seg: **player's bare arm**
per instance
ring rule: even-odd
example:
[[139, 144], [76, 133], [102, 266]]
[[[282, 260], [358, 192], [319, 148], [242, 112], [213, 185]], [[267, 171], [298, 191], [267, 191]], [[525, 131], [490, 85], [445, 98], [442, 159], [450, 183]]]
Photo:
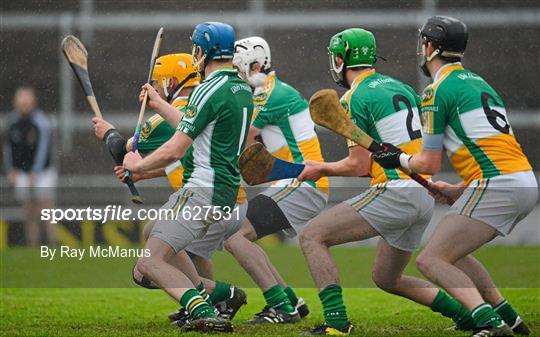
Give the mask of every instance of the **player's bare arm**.
[[183, 115], [182, 112], [175, 108], [161, 97], [160, 96], [153, 86], [147, 83], [143, 85], [138, 99], [142, 102], [144, 98], [145, 92], [148, 92], [147, 107], [157, 113], [166, 120], [169, 124], [173, 126], [177, 126], [182, 118]]
[[247, 147], [256, 142], [262, 142], [261, 133], [261, 129], [257, 128], [258, 127], [251, 126], [249, 130], [248, 136], [246, 142], [246, 147]]
[[187, 150], [191, 145], [193, 141], [191, 138], [182, 132], [176, 132], [173, 137], [152, 153], [143, 159], [138, 152], [129, 152], [124, 159], [124, 168], [135, 173], [144, 173], [153, 170], [162, 168], [177, 160], [181, 159]]
[[[163, 169], [157, 169], [155, 170], [149, 171], [141, 174], [137, 173], [138, 174], [133, 174], [132, 180], [135, 182], [142, 180], [152, 179], [153, 178], [162, 177], [166, 176], [165, 170]], [[125, 177], [125, 169], [121, 166], [119, 165], [114, 167], [114, 171], [116, 176], [122, 181], [124, 181]]]
[[115, 129], [114, 125], [108, 122], [104, 119], [100, 117], [94, 117], [93, 116], [92, 121], [94, 125], [94, 132], [96, 137], [100, 140], [104, 140], [104, 137], [108, 130], [113, 129]]
[[[408, 163], [410, 169], [414, 172], [424, 174], [429, 174], [433, 175], [439, 172], [441, 168], [442, 151], [428, 151], [424, 149], [419, 153], [409, 158]], [[407, 153], [403, 155], [408, 156]]]
[[304, 170], [298, 178], [301, 181], [316, 181], [325, 176], [364, 176], [368, 175], [371, 161], [370, 160], [369, 153], [370, 152], [360, 146], [356, 146], [349, 148], [349, 156], [337, 162], [329, 162], [325, 163], [313, 161], [306, 161]]
[[[462, 182], [455, 184], [450, 184], [446, 182], [442, 181], [436, 181], [431, 184], [433, 188], [437, 189], [444, 195], [448, 196], [455, 200], [459, 199], [467, 186]], [[430, 193], [431, 196], [435, 198], [436, 201], [443, 204], [447, 204], [447, 198], [446, 198], [439, 194]]]

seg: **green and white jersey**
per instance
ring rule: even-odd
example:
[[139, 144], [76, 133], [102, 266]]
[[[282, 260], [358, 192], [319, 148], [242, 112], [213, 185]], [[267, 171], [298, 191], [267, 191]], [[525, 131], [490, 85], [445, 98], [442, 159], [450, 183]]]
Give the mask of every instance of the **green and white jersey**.
[[478, 75], [466, 69], [459, 62], [445, 65], [439, 69], [434, 78], [434, 82], [425, 89], [422, 98], [422, 121], [424, 134], [433, 135], [443, 135], [443, 144], [451, 163], [466, 185], [476, 179], [482, 179], [491, 178], [498, 175], [531, 170], [530, 165], [514, 135], [512, 129], [509, 124], [505, 107], [501, 98], [493, 88]]
[[[377, 73], [372, 69], [361, 74], [353, 82], [350, 90], [345, 93], [340, 101], [354, 124], [364, 131], [377, 142], [386, 142], [391, 143], [408, 153], [414, 154], [420, 152], [422, 141], [420, 115], [420, 99], [411, 87], [392, 77]], [[396, 169], [389, 170], [383, 168], [373, 160], [370, 169], [371, 185], [385, 182], [394, 179], [410, 179], [407, 175]], [[349, 147], [356, 146], [355, 142], [348, 141]]]
[[208, 192], [207, 196], [214, 206], [234, 206], [240, 184], [240, 175], [238, 167], [238, 158], [244, 147], [253, 110], [252, 92], [250, 86], [244, 82], [232, 68], [218, 69], [210, 74], [205, 81], [190, 94], [188, 104], [184, 110], [184, 116], [177, 129], [193, 139], [193, 144], [183, 157], [184, 175], [183, 183], [185, 187]]
[[[314, 123], [311, 118], [306, 99], [294, 88], [278, 79], [275, 72], [270, 72], [263, 85], [255, 90], [254, 98], [255, 110], [252, 125], [261, 130], [261, 137], [268, 151], [278, 158], [291, 162], [302, 163], [306, 160], [324, 162]], [[307, 183], [318, 188], [324, 192], [328, 192], [329, 186], [327, 176], [316, 182]]]

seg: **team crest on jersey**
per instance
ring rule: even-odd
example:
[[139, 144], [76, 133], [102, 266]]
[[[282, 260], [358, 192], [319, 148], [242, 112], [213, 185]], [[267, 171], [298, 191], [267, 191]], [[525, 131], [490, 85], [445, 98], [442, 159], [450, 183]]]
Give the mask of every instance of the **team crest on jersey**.
[[253, 97], [253, 101], [256, 103], [262, 103], [266, 100], [268, 96], [267, 92], [262, 92]]
[[185, 110], [185, 117], [189, 119], [194, 118], [197, 114], [197, 107], [194, 105], [188, 105]]
[[432, 99], [433, 95], [433, 88], [431, 87], [429, 87], [424, 90], [424, 91], [421, 98], [423, 102], [426, 102]]
[[149, 135], [151, 131], [152, 127], [152, 124], [149, 120], [145, 122], [141, 131], [141, 136], [145, 138], [147, 138]]

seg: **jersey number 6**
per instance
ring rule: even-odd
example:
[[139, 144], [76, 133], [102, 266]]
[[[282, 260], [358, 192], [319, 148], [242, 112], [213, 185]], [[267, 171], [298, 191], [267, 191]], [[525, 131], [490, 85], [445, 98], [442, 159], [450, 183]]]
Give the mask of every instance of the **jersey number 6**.
[[[509, 134], [510, 130], [510, 126], [507, 121], [505, 116], [503, 114], [489, 106], [488, 100], [494, 100], [493, 96], [486, 92], [481, 92], [481, 98], [482, 106], [489, 123], [497, 130], [505, 134]], [[497, 117], [504, 121], [504, 126], [501, 126], [497, 121]]]

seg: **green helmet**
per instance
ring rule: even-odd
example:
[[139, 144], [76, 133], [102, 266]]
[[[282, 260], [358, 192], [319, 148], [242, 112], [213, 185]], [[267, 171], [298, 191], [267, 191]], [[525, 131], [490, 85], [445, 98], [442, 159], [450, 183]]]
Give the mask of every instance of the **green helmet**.
[[[328, 46], [331, 69], [331, 73], [336, 83], [344, 87], [348, 87], [344, 77], [344, 68], [369, 67], [373, 65], [376, 61], [376, 43], [374, 35], [369, 31], [359, 28], [350, 28], [337, 34], [332, 37]], [[338, 56], [345, 62], [338, 67], [336, 64], [336, 57]]]

